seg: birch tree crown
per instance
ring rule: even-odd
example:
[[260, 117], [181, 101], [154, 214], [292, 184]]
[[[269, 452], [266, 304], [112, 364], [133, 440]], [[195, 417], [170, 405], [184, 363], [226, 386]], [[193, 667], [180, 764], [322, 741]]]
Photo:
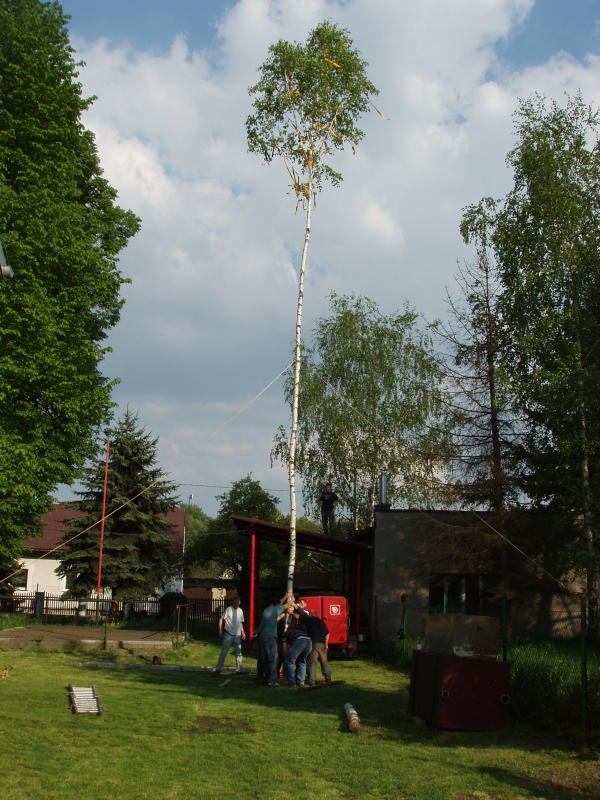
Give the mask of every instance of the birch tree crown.
[[306, 45], [281, 40], [269, 48], [269, 56], [259, 69], [261, 76], [257, 84], [249, 88], [250, 95], [254, 97], [254, 112], [246, 120], [249, 151], [262, 155], [266, 162], [271, 162], [275, 156], [282, 156], [292, 180], [292, 186], [299, 201], [308, 197], [308, 193], [320, 190], [324, 178], [337, 186], [342, 179], [341, 174], [322, 161], [323, 156], [330, 156], [335, 149], [343, 149], [349, 143], [353, 150], [365, 134], [356, 126], [360, 115], [370, 110], [371, 98], [379, 92], [366, 75], [367, 62], [362, 59], [347, 31], [326, 20], [310, 32]]

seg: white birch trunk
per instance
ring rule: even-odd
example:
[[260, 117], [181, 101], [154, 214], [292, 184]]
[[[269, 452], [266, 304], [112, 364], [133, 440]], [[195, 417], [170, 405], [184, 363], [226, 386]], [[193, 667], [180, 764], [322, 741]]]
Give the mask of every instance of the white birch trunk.
[[296, 556], [296, 518], [295, 463], [298, 422], [299, 390], [301, 359], [301, 334], [305, 268], [310, 235], [312, 204], [312, 176], [309, 170], [305, 239], [302, 252], [300, 271], [296, 326], [295, 357], [295, 363], [292, 410], [292, 422], [290, 439], [289, 458], [290, 519], [290, 541], [289, 562], [287, 582], [287, 592], [293, 592], [294, 577]]

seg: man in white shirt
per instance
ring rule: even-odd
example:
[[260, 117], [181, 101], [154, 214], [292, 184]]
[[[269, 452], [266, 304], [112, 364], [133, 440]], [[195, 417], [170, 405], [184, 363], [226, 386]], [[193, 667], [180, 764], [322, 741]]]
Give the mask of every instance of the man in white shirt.
[[218, 623], [219, 635], [223, 640], [222, 650], [216, 667], [213, 674], [217, 676], [219, 675], [230, 647], [233, 643], [236, 660], [236, 673], [242, 673], [242, 664], [241, 641], [247, 639], [243, 627], [244, 617], [243, 612], [240, 606], [240, 598], [236, 596], [232, 601], [232, 605], [226, 608]]

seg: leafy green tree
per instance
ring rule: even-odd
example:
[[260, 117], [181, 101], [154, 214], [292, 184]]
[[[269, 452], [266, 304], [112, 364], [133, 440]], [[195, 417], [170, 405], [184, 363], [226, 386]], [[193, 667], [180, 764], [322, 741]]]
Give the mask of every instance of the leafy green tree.
[[212, 521], [210, 517], [198, 506], [190, 503], [186, 504], [181, 504], [180, 507], [184, 509], [186, 513], [186, 536], [192, 536], [198, 533], [202, 533], [207, 532]]
[[254, 96], [254, 113], [246, 119], [249, 151], [259, 153], [268, 164], [277, 156], [282, 158], [290, 176], [297, 201], [296, 208], [301, 201], [307, 214], [300, 269], [296, 324], [294, 380], [292, 391], [292, 420], [288, 456], [290, 496], [290, 552], [287, 589], [292, 592], [296, 553], [296, 504], [295, 481], [301, 354], [301, 335], [305, 269], [310, 235], [314, 197], [327, 179], [336, 187], [343, 178], [323, 160], [348, 144], [354, 149], [364, 135], [357, 125], [360, 116], [369, 110], [370, 97], [379, 93], [366, 74], [367, 64], [354, 47], [348, 31], [330, 22], [323, 22], [310, 32], [306, 45], [281, 40], [269, 48], [270, 56], [260, 68], [261, 78], [249, 91]]
[[107, 351], [104, 342], [108, 330], [118, 322], [122, 301], [119, 296], [123, 279], [117, 267], [117, 255], [139, 228], [139, 219], [116, 205], [116, 192], [103, 177], [92, 133], [83, 127], [80, 115], [92, 102], [83, 98], [66, 26], [67, 19], [58, 3], [43, 3], [38, 0], [0, 0], [0, 231], [15, 277], [2, 283], [0, 292], [0, 562], [6, 570], [20, 551], [20, 541], [37, 533], [40, 515], [52, 504], [51, 493], [59, 483], [72, 483], [85, 460], [94, 453], [97, 428], [110, 416], [112, 382], [102, 375], [99, 367]]
[[515, 116], [517, 143], [506, 159], [514, 171], [514, 187], [502, 204], [488, 199], [467, 210], [463, 222], [464, 239], [493, 248], [502, 283], [501, 309], [511, 340], [506, 359], [507, 370], [528, 423], [523, 457], [526, 467], [523, 489], [535, 507], [553, 510], [564, 518], [565, 545], [573, 541], [564, 565], [586, 570], [590, 601], [592, 630], [598, 631], [596, 587], [599, 554], [597, 532], [600, 493], [600, 353], [598, 333], [600, 322], [600, 168], [599, 115], [577, 95], [562, 108], [538, 95], [522, 102]]
[[[402, 312], [384, 316], [374, 302], [366, 298], [330, 293], [330, 316], [316, 321], [312, 347], [305, 350], [300, 386], [300, 419], [298, 433], [297, 468], [303, 479], [305, 503], [317, 516], [319, 498], [325, 483], [330, 482], [340, 499], [340, 507], [347, 510], [357, 527], [371, 525], [379, 473], [385, 471], [389, 477], [390, 501], [426, 504], [438, 491], [437, 471], [442, 463], [446, 444], [442, 421], [442, 403], [441, 376], [429, 336], [416, 328], [417, 314], [406, 306]], [[289, 442], [281, 426], [272, 455], [287, 463], [289, 459]], [[294, 376], [290, 375], [285, 386], [287, 400], [292, 404]]]
[[[161, 480], [162, 472], [156, 465], [157, 440], [138, 425], [138, 417], [127, 411], [111, 433], [102, 575], [102, 588], [110, 588], [113, 598], [130, 598], [151, 595], [172, 576], [178, 560], [169, 533], [172, 525], [163, 515], [177, 507], [178, 499], [174, 494], [176, 487], [170, 481]], [[97, 587], [100, 525], [96, 526], [67, 543], [67, 550], [62, 554], [58, 574], [75, 576], [69, 595], [75, 597], [95, 591]], [[101, 520], [105, 458], [97, 458], [85, 472], [84, 491], [78, 493], [82, 500], [72, 506], [86, 512], [86, 516], [70, 521], [65, 541]]]
[[[218, 516], [209, 522], [208, 532], [195, 535], [188, 541], [185, 558], [185, 567], [188, 574], [198, 569], [215, 577], [226, 577], [234, 579], [241, 597], [246, 598], [249, 593], [250, 548], [248, 537], [238, 534], [230, 518], [232, 514], [278, 523], [284, 522], [278, 509], [279, 499], [267, 492], [249, 475], [232, 483], [230, 490], [216, 497], [221, 502]], [[261, 578], [283, 578], [285, 574], [286, 555], [278, 545], [264, 541], [261, 546]]]

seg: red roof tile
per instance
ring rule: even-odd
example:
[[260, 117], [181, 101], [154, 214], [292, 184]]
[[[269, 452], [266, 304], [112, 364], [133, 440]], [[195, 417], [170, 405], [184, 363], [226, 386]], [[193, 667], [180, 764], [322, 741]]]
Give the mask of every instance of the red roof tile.
[[[56, 504], [53, 510], [42, 516], [43, 535], [25, 540], [24, 546], [36, 552], [42, 551], [47, 552], [56, 548], [60, 550], [66, 549], [64, 545], [58, 544], [68, 530], [63, 521], [85, 516], [84, 512], [68, 508], [61, 504]], [[174, 526], [168, 533], [173, 539], [174, 544], [182, 546], [185, 521], [185, 509], [180, 508], [169, 512], [165, 516]]]

